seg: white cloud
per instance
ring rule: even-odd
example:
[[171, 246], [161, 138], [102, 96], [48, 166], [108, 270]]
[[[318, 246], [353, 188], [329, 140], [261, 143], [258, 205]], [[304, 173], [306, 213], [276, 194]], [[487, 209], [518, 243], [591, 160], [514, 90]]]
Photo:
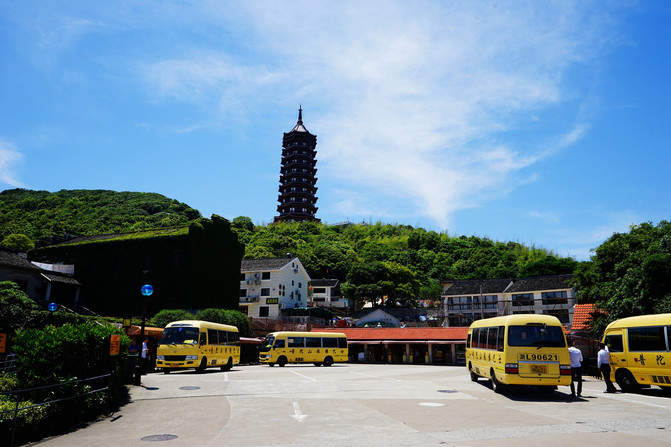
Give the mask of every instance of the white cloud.
[[14, 171], [15, 165], [21, 162], [23, 158], [22, 154], [17, 149], [12, 143], [2, 139], [0, 139], [0, 182], [13, 187], [25, 187], [16, 177], [16, 173]]
[[[534, 142], [531, 131], [524, 147], [507, 140], [507, 131], [523, 132], [534, 126], [538, 111], [560, 107], [577, 93], [565, 93], [563, 83], [567, 70], [575, 64], [588, 64], [606, 40], [607, 13], [584, 2], [531, 3], [469, 2], [462, 3], [410, 2], [310, 2], [288, 4], [275, 2], [245, 2], [238, 9], [209, 2], [211, 20], [238, 31], [238, 45], [224, 52], [195, 50], [187, 57], [150, 61], [146, 72], [149, 80], [161, 95], [188, 101], [207, 101], [217, 96], [219, 112], [228, 116], [244, 106], [261, 108], [284, 101], [309, 103], [324, 113], [317, 117], [311, 116], [308, 127], [319, 131], [320, 171], [350, 187], [342, 192], [341, 208], [359, 210], [360, 215], [428, 216], [444, 227], [456, 210], [479, 205], [509, 192], [519, 184], [519, 173], [550, 153], [545, 142]], [[572, 129], [551, 123], [559, 147], [579, 140], [589, 126], [578, 119]], [[376, 191], [375, 203], [370, 203], [366, 191]]]

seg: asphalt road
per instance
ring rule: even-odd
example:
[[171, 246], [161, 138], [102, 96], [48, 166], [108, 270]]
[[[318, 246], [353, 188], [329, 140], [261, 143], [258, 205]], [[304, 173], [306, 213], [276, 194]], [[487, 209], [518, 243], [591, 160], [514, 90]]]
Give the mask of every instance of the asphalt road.
[[169, 374], [152, 374], [142, 377], [142, 386], [131, 386], [132, 402], [108, 418], [72, 432], [37, 443], [40, 447], [103, 446], [286, 446], [305, 447], [312, 446], [385, 447], [408, 446], [565, 446], [572, 445], [643, 446], [671, 446], [671, 398], [655, 387], [636, 394], [604, 394], [605, 384], [594, 378], [586, 378], [581, 399], [571, 398], [569, 387], [561, 387], [550, 396], [528, 389], [513, 389], [502, 395], [493, 392], [488, 381], [471, 382], [464, 367], [404, 365], [339, 364], [328, 368], [309, 365], [289, 365], [283, 368], [263, 366], [239, 366], [228, 372], [209, 370], [202, 374], [187, 371]]

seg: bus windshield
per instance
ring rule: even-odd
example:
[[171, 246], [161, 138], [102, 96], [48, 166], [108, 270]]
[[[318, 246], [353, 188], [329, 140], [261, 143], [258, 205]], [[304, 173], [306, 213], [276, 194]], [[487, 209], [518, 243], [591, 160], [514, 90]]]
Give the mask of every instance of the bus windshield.
[[515, 326], [510, 325], [508, 331], [508, 345], [518, 347], [566, 347], [562, 326], [533, 325]]
[[171, 327], [165, 329], [159, 342], [159, 344], [197, 344], [199, 336], [199, 329], [194, 327]]
[[270, 351], [273, 345], [275, 338], [274, 336], [267, 336], [262, 343], [262, 345], [260, 348], [260, 352], [265, 352]]

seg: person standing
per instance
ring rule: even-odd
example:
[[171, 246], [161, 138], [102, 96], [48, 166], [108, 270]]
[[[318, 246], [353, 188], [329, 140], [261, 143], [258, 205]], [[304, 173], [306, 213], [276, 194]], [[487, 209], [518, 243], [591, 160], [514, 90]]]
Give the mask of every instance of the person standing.
[[148, 339], [146, 338], [145, 338], [142, 343], [141, 358], [141, 374], [146, 374], [147, 365], [149, 353], [148, 343]]
[[609, 351], [604, 343], [599, 343], [599, 347], [600, 349], [597, 355], [597, 363], [607, 387], [604, 393], [613, 393], [617, 391], [613, 384], [610, 378], [611, 369], [610, 365], [609, 356]]
[[568, 348], [569, 352], [571, 369], [572, 373], [572, 380], [570, 386], [572, 396], [576, 396], [575, 389], [575, 383], [577, 383], [577, 397], [581, 397], [582, 387], [582, 364], [583, 358], [581, 350], [575, 346], [575, 341], [573, 341], [571, 347]]

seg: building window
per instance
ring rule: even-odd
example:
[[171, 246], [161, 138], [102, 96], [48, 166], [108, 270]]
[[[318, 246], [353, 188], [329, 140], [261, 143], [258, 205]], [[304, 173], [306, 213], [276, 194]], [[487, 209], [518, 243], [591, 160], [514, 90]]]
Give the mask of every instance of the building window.
[[302, 288], [302, 284], [300, 281], [298, 284], [298, 288]]
[[534, 306], [534, 300], [533, 293], [526, 293], [524, 294], [512, 294], [512, 300], [513, 306]]
[[270, 296], [270, 288], [261, 288], [260, 296]]
[[471, 303], [473, 298], [464, 296], [465, 297], [451, 297], [447, 298], [448, 306], [448, 310], [470, 310], [472, 307]]
[[542, 302], [544, 305], [559, 304], [567, 304], [568, 300], [567, 291], [557, 291], [553, 292], [542, 292]]
[[247, 289], [240, 289], [240, 297], [245, 298], [243, 297], [247, 297]]
[[313, 288], [313, 293], [318, 294], [322, 294], [326, 293], [326, 289], [324, 288]]
[[269, 315], [269, 307], [267, 306], [262, 306], [260, 307], [259, 308], [259, 317], [268, 317]]
[[569, 313], [568, 309], [556, 309], [558, 310], [553, 310], [545, 311], [544, 314], [549, 315], [551, 315], [557, 317], [562, 324], [566, 324], [570, 323], [570, 320]]
[[271, 279], [271, 273], [269, 272], [262, 272], [262, 280], [267, 280]]

